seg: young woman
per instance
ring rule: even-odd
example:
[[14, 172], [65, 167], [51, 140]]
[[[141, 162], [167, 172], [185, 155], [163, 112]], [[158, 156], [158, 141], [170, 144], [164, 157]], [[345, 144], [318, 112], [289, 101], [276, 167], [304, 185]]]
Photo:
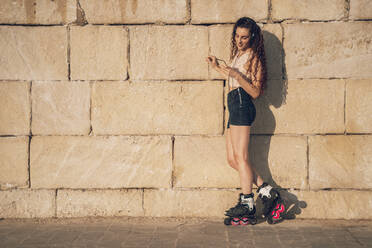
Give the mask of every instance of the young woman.
[[[278, 196], [277, 191], [273, 190], [271, 186], [264, 182], [260, 175], [254, 170], [249, 161], [248, 150], [251, 126], [256, 116], [256, 110], [252, 100], [257, 98], [262, 94], [266, 84], [266, 66], [263, 36], [260, 28], [255, 21], [247, 17], [242, 17], [235, 23], [232, 34], [230, 59], [231, 64], [228, 66], [218, 63], [219, 59], [214, 56], [208, 56], [206, 59], [214, 69], [224, 76], [228, 78], [228, 84], [229, 90], [227, 98], [229, 115], [226, 132], [226, 137], [227, 159], [230, 166], [239, 172], [240, 180], [242, 191], [239, 196], [239, 201], [237, 205], [226, 211], [226, 215], [232, 217], [227, 219], [228, 224], [247, 224], [247, 221], [255, 225], [255, 220], [254, 215], [256, 210], [252, 190], [252, 184], [255, 183], [258, 187], [259, 196], [263, 201], [265, 206], [264, 215], [273, 210], [273, 205], [277, 203]], [[280, 205], [280, 209], [274, 213], [279, 214], [285, 210]]]

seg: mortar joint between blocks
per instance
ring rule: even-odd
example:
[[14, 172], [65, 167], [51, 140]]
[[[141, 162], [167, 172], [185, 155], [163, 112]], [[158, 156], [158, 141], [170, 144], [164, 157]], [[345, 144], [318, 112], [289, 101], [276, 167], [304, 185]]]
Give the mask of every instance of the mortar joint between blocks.
[[306, 166], [307, 175], [306, 176], [307, 190], [310, 191], [310, 175], [308, 174], [310, 174], [309, 170], [310, 172], [309, 159], [310, 161], [309, 154], [309, 136], [306, 136], [306, 141], [307, 145], [306, 152], [307, 161]]
[[268, 10], [267, 19], [267, 23], [273, 23], [272, 16], [272, 0], [268, 0]]
[[173, 136], [175, 135], [171, 136], [171, 185], [170, 185], [172, 190], [174, 187], [174, 180], [175, 176], [174, 171], [175, 170], [174, 165], [174, 152], [175, 140], [175, 136]]

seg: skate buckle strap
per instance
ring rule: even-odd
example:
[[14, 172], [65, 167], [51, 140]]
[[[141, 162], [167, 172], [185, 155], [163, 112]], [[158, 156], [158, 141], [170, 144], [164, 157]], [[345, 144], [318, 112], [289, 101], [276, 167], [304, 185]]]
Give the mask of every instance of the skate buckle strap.
[[250, 211], [254, 210], [253, 209], [254, 204], [254, 200], [253, 197], [245, 198], [243, 196], [241, 200], [243, 205], [247, 205], [248, 206]]
[[270, 192], [272, 188], [270, 185], [268, 185], [265, 187], [260, 189], [259, 194], [260, 197], [262, 198], [264, 196], [268, 198], [271, 198], [271, 196]]

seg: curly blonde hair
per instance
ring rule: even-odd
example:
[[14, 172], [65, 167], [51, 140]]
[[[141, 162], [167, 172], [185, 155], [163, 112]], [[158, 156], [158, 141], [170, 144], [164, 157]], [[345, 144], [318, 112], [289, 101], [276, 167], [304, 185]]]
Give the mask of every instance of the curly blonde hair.
[[230, 62], [231, 62], [237, 53], [238, 49], [235, 40], [236, 30], [238, 27], [243, 28], [247, 28], [250, 33], [250, 39], [248, 45], [248, 47], [252, 49], [252, 55], [245, 65], [248, 74], [250, 73], [252, 81], [255, 85], [260, 85], [260, 94], [262, 94], [267, 85], [267, 79], [266, 60], [264, 48], [264, 41], [261, 29], [253, 19], [246, 17], [241, 17], [235, 24], [233, 29], [231, 41], [231, 45]]

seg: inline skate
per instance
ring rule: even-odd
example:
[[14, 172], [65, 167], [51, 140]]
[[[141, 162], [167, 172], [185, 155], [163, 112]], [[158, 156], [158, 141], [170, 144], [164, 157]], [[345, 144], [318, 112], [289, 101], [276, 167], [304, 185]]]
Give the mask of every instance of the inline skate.
[[235, 226], [240, 225], [247, 225], [249, 224], [254, 225], [258, 222], [255, 215], [256, 209], [254, 205], [253, 194], [245, 195], [241, 193], [240, 192], [238, 203], [233, 207], [228, 210], [226, 210], [225, 215], [227, 216], [224, 221], [225, 226], [226, 225], [231, 225]]
[[282, 216], [285, 210], [285, 207], [278, 191], [266, 183], [263, 183], [257, 190], [258, 196], [261, 200], [264, 206], [263, 213], [264, 216], [269, 224], [274, 224], [278, 222], [282, 221], [283, 217], [284, 216]]

